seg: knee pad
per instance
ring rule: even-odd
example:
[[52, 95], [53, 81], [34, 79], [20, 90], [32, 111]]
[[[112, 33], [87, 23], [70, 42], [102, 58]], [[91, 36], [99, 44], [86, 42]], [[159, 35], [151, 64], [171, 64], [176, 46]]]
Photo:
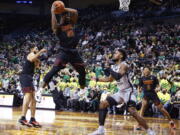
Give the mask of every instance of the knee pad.
[[115, 99], [110, 96], [109, 95], [106, 99], [108, 102], [111, 108], [113, 105], [115, 105], [119, 104], [115, 101]]

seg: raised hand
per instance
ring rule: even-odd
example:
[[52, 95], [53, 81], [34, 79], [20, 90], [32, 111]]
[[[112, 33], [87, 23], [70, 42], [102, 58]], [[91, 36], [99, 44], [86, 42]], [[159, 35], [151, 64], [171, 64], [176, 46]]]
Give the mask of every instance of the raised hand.
[[41, 49], [40, 52], [43, 53], [48, 51], [45, 49]]

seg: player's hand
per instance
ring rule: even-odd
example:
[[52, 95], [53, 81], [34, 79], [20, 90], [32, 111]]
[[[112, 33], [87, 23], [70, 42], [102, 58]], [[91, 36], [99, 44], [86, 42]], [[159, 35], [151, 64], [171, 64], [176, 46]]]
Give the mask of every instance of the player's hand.
[[40, 52], [43, 53], [48, 51], [45, 49], [41, 49]]
[[54, 12], [56, 8], [52, 3], [51, 12], [52, 13], [54, 14]]
[[64, 12], [77, 13], [77, 10], [76, 9], [68, 8], [64, 8]]

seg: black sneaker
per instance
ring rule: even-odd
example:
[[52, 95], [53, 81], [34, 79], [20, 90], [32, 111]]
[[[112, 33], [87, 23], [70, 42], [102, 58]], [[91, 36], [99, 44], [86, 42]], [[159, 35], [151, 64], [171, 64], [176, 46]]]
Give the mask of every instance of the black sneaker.
[[39, 128], [43, 127], [33, 118], [30, 118], [32, 119], [28, 122], [34, 127]]
[[28, 122], [26, 119], [20, 118], [18, 121], [20, 124], [28, 127], [32, 127], [33, 126], [29, 123]]

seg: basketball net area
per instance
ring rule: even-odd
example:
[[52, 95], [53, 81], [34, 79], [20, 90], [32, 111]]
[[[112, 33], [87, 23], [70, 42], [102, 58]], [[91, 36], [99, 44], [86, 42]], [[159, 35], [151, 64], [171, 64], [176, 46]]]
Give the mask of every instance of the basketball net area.
[[125, 11], [129, 11], [129, 7], [131, 0], [119, 0], [119, 10]]

